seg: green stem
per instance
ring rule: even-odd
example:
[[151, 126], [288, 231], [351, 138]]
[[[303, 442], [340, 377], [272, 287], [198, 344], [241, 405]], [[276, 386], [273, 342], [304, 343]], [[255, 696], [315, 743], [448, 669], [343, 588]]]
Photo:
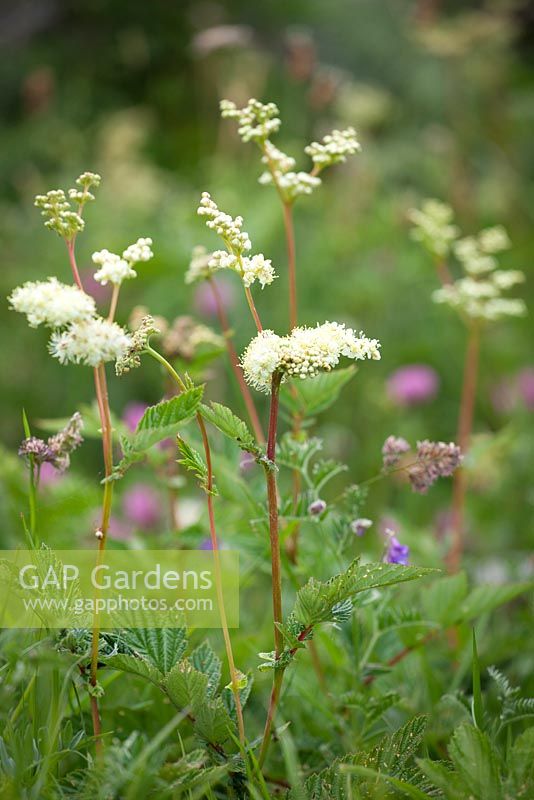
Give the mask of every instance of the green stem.
[[[276, 475], [276, 446], [277, 426], [279, 407], [279, 394], [281, 379], [281, 373], [274, 373], [272, 377], [270, 414], [266, 456], [270, 465], [265, 467], [267, 485], [272, 583], [272, 596], [274, 631], [275, 655], [278, 660], [283, 648], [283, 639], [280, 627], [283, 621], [282, 608], [281, 560], [280, 551], [277, 484]], [[259, 768], [263, 765], [269, 746], [273, 722], [280, 696], [284, 670], [275, 668], [272, 691], [258, 760]]]
[[[207, 469], [207, 478], [206, 497], [208, 512], [210, 535], [214, 564], [214, 570], [217, 596], [222, 629], [235, 703], [239, 737], [241, 744], [245, 743], [245, 736], [244, 721], [241, 700], [239, 692], [237, 673], [225, 609], [218, 541], [215, 524], [213, 501], [213, 472], [210, 446], [203, 418], [198, 412], [196, 418], [203, 442]], [[151, 356], [161, 364], [176, 383], [180, 391], [186, 391], [186, 385], [178, 373], [166, 359], [157, 351], [148, 345], [144, 351]]]

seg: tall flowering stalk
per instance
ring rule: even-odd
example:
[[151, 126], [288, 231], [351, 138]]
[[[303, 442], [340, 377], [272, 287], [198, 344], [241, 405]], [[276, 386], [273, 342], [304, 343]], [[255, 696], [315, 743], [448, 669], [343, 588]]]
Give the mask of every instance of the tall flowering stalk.
[[[422, 243], [434, 258], [442, 286], [432, 294], [434, 302], [447, 305], [458, 313], [467, 330], [467, 338], [457, 430], [457, 442], [463, 454], [468, 451], [472, 434], [479, 364], [480, 342], [486, 326], [507, 317], [517, 317], [526, 314], [526, 307], [522, 299], [504, 297], [503, 293], [524, 280], [523, 272], [498, 269], [497, 255], [510, 247], [510, 241], [504, 228], [500, 226], [484, 229], [475, 236], [460, 237], [460, 229], [453, 221], [453, 212], [450, 207], [436, 200], [427, 200], [420, 209], [413, 209], [409, 215], [414, 227], [412, 232], [413, 238]], [[465, 508], [467, 485], [465, 471], [459, 468], [454, 477], [452, 507], [452, 540], [448, 558], [449, 571], [456, 572], [460, 568], [464, 549], [465, 529]], [[453, 254], [462, 269], [462, 276], [454, 281], [447, 259]]]
[[[322, 142], [313, 142], [303, 150], [312, 160], [313, 166], [310, 171], [295, 171], [296, 161], [273, 144], [270, 137], [278, 132], [281, 125], [278, 107], [273, 103], [264, 104], [252, 98], [241, 110], [232, 101], [222, 100], [220, 104], [222, 117], [236, 120], [240, 137], [245, 142], [253, 141], [260, 149], [266, 170], [258, 179], [261, 184], [274, 186], [282, 206], [288, 265], [288, 314], [290, 331], [298, 326], [297, 269], [293, 209], [297, 197], [309, 195], [322, 184], [318, 175], [323, 169], [334, 164], [346, 161], [347, 156], [353, 155], [361, 150], [355, 130], [350, 127], [342, 131], [336, 130], [325, 136]], [[288, 555], [296, 564], [298, 550], [299, 526], [295, 525], [287, 545]], [[299, 472], [293, 471], [293, 509], [296, 514], [301, 489]], [[296, 437], [299, 433], [302, 421], [298, 414], [293, 413], [293, 432]]]
[[[254, 141], [260, 148], [267, 171], [260, 178], [261, 183], [274, 185], [282, 203], [288, 255], [289, 307], [290, 333], [287, 337], [277, 336], [273, 331], [264, 329], [250, 291], [250, 286], [257, 281], [263, 288], [277, 277], [270, 261], [261, 254], [252, 257], [245, 255], [252, 247], [249, 235], [242, 230], [243, 220], [221, 211], [208, 193], [203, 193], [198, 212], [206, 221], [207, 226], [220, 236], [227, 249], [209, 254], [198, 249], [186, 276], [186, 282], [211, 278], [220, 269], [229, 269], [237, 273], [243, 283], [245, 294], [258, 334], [245, 351], [241, 362], [246, 382], [263, 392], [271, 392], [271, 399], [265, 470], [267, 490], [271, 561], [275, 659], [279, 659], [282, 652], [282, 594], [278, 507], [278, 490], [276, 476], [276, 438], [280, 384], [288, 377], [308, 378], [335, 367], [342, 356], [350, 358], [380, 358], [379, 343], [336, 323], [326, 323], [315, 328], [298, 328], [295, 244], [292, 213], [293, 204], [298, 195], [309, 194], [322, 182], [316, 175], [325, 167], [343, 160], [360, 149], [353, 130], [335, 131], [320, 143], [314, 142], [306, 150], [315, 165], [310, 173], [294, 172], [295, 160], [278, 150], [268, 138], [280, 127], [277, 108], [273, 103], [263, 104], [251, 99], [245, 109], [238, 109], [229, 101], [221, 101], [222, 116], [237, 119], [241, 138], [245, 141]], [[273, 721], [280, 696], [284, 670], [281, 664], [275, 669], [273, 685], [259, 758], [260, 767], [267, 754]], [[296, 511], [300, 490], [300, 475], [294, 472], [293, 504]], [[296, 560], [298, 529], [292, 535], [292, 559]], [[295, 415], [293, 429], [297, 434], [301, 420]]]
[[[63, 364], [72, 363], [92, 366], [96, 399], [100, 418], [105, 479], [100, 523], [95, 533], [97, 540], [97, 566], [103, 562], [111, 514], [113, 493], [113, 436], [105, 364], [123, 356], [130, 344], [130, 337], [114, 320], [120, 287], [122, 280], [136, 276], [133, 266], [152, 257], [151, 239], [139, 239], [119, 256], [104, 250], [93, 255], [93, 261], [99, 268], [94, 278], [104, 285], [109, 282], [114, 285], [109, 313], [106, 319], [97, 315], [93, 298], [85, 293], [76, 260], [75, 245], [77, 236], [85, 227], [83, 213], [86, 203], [95, 199], [91, 189], [100, 185], [100, 176], [86, 171], [77, 179], [75, 187], [67, 195], [61, 190], [53, 190], [44, 195], [38, 195], [35, 202], [46, 219], [45, 226], [59, 234], [65, 242], [75, 286], [63, 285], [55, 277], [43, 282], [29, 282], [14, 290], [9, 299], [12, 309], [25, 314], [31, 327], [43, 324], [53, 329], [49, 344], [50, 353]], [[98, 698], [101, 693], [97, 681], [100, 628], [96, 611], [93, 620], [89, 684], [91, 712], [97, 752], [102, 752], [101, 723]]]

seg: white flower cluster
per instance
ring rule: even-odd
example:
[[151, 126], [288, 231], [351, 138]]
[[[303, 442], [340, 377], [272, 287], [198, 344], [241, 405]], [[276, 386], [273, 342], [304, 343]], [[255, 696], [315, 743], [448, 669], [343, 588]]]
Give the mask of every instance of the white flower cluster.
[[244, 108], [239, 109], [234, 102], [223, 99], [220, 103], [221, 116], [225, 118], [236, 119], [238, 123], [238, 133], [244, 142], [254, 141], [259, 142], [264, 141], [279, 130], [281, 123], [277, 106], [272, 102], [263, 104], [252, 97]]
[[468, 274], [479, 275], [490, 272], [497, 267], [497, 261], [494, 257], [495, 254], [507, 249], [512, 245], [506, 231], [501, 225], [482, 230], [477, 236], [470, 236], [457, 240], [453, 246], [454, 253]]
[[524, 281], [524, 275], [521, 271], [510, 270], [506, 271], [495, 270], [482, 281], [469, 276], [460, 279], [437, 290], [433, 294], [434, 302], [448, 305], [467, 315], [469, 318], [490, 321], [495, 321], [507, 316], [523, 316], [526, 312], [526, 306], [522, 299], [501, 297], [501, 292], [510, 288], [515, 285]]
[[260, 253], [249, 257], [243, 254], [251, 248], [251, 242], [247, 233], [242, 231], [243, 218], [239, 216], [234, 219], [229, 215], [220, 211], [208, 193], [203, 192], [197, 214], [208, 217], [206, 225], [217, 232], [221, 237], [229, 250], [217, 250], [209, 255], [204, 248], [195, 248], [190, 266], [185, 279], [187, 283], [206, 278], [215, 272], [224, 269], [230, 269], [236, 272], [242, 280], [245, 287], [249, 288], [255, 281], [259, 282], [263, 288], [272, 283], [276, 276], [271, 260], [267, 259]]
[[282, 380], [291, 376], [303, 379], [313, 377], [322, 372], [332, 370], [339, 362], [342, 356], [358, 360], [371, 359], [380, 360], [380, 343], [375, 339], [369, 339], [363, 333], [357, 334], [353, 330], [335, 322], [327, 322], [314, 328], [306, 327], [295, 328], [288, 336], [280, 337], [270, 330], [261, 331], [250, 343], [242, 356], [241, 363], [246, 381], [260, 391], [270, 392], [273, 373], [277, 372], [282, 375]]
[[281, 151], [271, 142], [268, 139], [264, 144], [264, 154], [262, 158], [262, 163], [268, 165], [271, 170], [282, 173], [288, 172], [294, 169], [296, 165], [295, 159]]
[[246, 232], [242, 231], [243, 219], [240, 215], [234, 219], [230, 215], [220, 211], [208, 192], [203, 192], [201, 198], [199, 207], [197, 213], [201, 216], [207, 217], [206, 226], [214, 231], [221, 237], [234, 253], [239, 254], [250, 250], [251, 246], [250, 238]]
[[281, 151], [267, 139], [263, 146], [263, 153], [262, 162], [268, 166], [268, 170], [260, 176], [259, 182], [264, 185], [275, 184], [284, 197], [285, 201], [290, 202], [300, 195], [308, 195], [321, 184], [321, 179], [302, 171], [298, 172], [293, 171], [296, 163], [294, 159]]
[[271, 261], [265, 258], [263, 254], [257, 254], [251, 257], [242, 256], [240, 257], [226, 251], [219, 250], [212, 253], [209, 259], [208, 264], [209, 269], [213, 272], [223, 269], [230, 269], [239, 274], [242, 279], [244, 285], [248, 288], [257, 280], [263, 288], [267, 285], [271, 284], [276, 277]]
[[94, 275], [95, 280], [105, 286], [109, 281], [115, 285], [120, 285], [123, 280], [136, 277], [138, 273], [133, 269], [133, 265], [139, 262], [145, 262], [153, 257], [153, 253], [151, 249], [152, 239], [148, 238], [139, 238], [136, 243], [132, 244], [123, 252], [122, 257], [105, 249], [93, 253], [92, 258], [94, 264], [101, 268]]
[[87, 320], [95, 314], [95, 303], [94, 299], [75, 286], [61, 283], [54, 277], [50, 277], [47, 281], [27, 282], [14, 290], [8, 299], [12, 310], [25, 314], [30, 326], [35, 328], [41, 324], [55, 328], [60, 328], [72, 323]]
[[270, 259], [266, 259], [263, 254], [259, 253], [249, 258], [245, 257], [241, 261], [240, 269], [244, 285], [248, 288], [257, 280], [261, 285], [262, 289], [267, 285], [271, 284], [277, 276], [276, 275]]
[[205, 247], [201, 245], [197, 245], [193, 249], [188, 269], [185, 276], [185, 284], [191, 284], [209, 278], [214, 270], [210, 267], [209, 263], [212, 258], [213, 254], [207, 251]]
[[86, 201], [94, 200], [94, 196], [89, 190], [93, 187], [98, 187], [101, 180], [99, 175], [89, 172], [85, 172], [76, 179], [77, 188], [70, 189], [68, 193], [69, 199], [78, 205], [77, 211], [73, 211], [64, 190], [50, 190], [46, 195], [36, 195], [34, 205], [39, 207], [43, 216], [48, 217], [44, 225], [50, 229], [54, 230], [65, 239], [70, 240], [85, 227], [81, 212]]
[[305, 148], [305, 153], [311, 157], [315, 166], [320, 169], [341, 162], [345, 162], [348, 155], [353, 155], [361, 151], [361, 146], [356, 137], [356, 131], [351, 126], [343, 130], [334, 130], [323, 138], [322, 142], [313, 142]]
[[411, 210], [410, 217], [415, 226], [413, 237], [424, 244], [430, 252], [441, 258], [447, 255], [451, 249], [463, 268], [464, 274], [461, 278], [440, 288], [433, 293], [433, 299], [436, 303], [447, 304], [469, 318], [477, 320], [495, 321], [507, 316], [523, 316], [526, 312], [524, 300], [501, 297], [503, 292], [524, 281], [524, 274], [517, 270], [499, 270], [496, 255], [511, 246], [506, 230], [500, 225], [482, 230], [478, 235], [458, 238], [460, 230], [453, 222], [453, 213], [450, 207], [435, 200], [429, 200], [424, 203], [422, 210]]
[[286, 201], [292, 201], [297, 197], [303, 195], [310, 195], [314, 189], [321, 185], [321, 179], [308, 173], [302, 171], [298, 172], [291, 172], [283, 173], [277, 170], [274, 175], [268, 172], [263, 173], [259, 178], [259, 182], [264, 185], [275, 183], [283, 194]]
[[421, 209], [411, 209], [408, 213], [409, 220], [413, 223], [412, 238], [420, 242], [435, 256], [442, 258], [448, 254], [452, 243], [457, 237], [459, 233], [458, 227], [452, 223], [453, 217], [453, 212], [450, 206], [434, 199], [429, 199], [424, 202]]
[[91, 319], [70, 325], [65, 331], [56, 331], [52, 334], [49, 345], [50, 354], [59, 360], [61, 364], [72, 363], [81, 364], [95, 367], [104, 362], [113, 361], [123, 357], [131, 343], [131, 338], [118, 323], [108, 321], [100, 317]]

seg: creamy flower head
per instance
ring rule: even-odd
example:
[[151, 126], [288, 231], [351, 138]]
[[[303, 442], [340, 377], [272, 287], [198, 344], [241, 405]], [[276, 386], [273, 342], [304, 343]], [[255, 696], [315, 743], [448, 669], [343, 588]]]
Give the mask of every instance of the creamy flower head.
[[193, 248], [188, 269], [185, 275], [185, 283], [189, 284], [208, 279], [216, 271], [217, 267], [213, 267], [210, 263], [211, 259], [215, 254], [207, 251], [206, 246], [198, 245]]
[[27, 316], [30, 327], [36, 327], [42, 324], [55, 328], [59, 328], [74, 322], [79, 322], [91, 318], [95, 313], [95, 300], [76, 286], [61, 283], [53, 276], [46, 281], [36, 282], [27, 282], [14, 290], [8, 299], [12, 309]]
[[297, 172], [289, 172], [283, 173], [275, 170], [274, 176], [269, 172], [265, 172], [259, 177], [259, 182], [264, 185], [269, 185], [275, 182], [283, 194], [286, 201], [291, 201], [299, 196], [312, 194], [313, 190], [320, 186], [322, 182], [320, 178], [303, 171]]
[[115, 285], [120, 285], [124, 279], [136, 278], [137, 274], [133, 267], [133, 265], [139, 262], [145, 262], [149, 260], [153, 257], [153, 253], [151, 249], [152, 242], [152, 238], [139, 238], [136, 242], [124, 250], [122, 257], [105, 249], [93, 253], [92, 258], [94, 264], [101, 268], [94, 275], [96, 281], [104, 285], [110, 282]]
[[198, 215], [206, 217], [206, 226], [216, 232], [235, 253], [240, 254], [247, 251], [251, 248], [250, 238], [246, 232], [241, 230], [243, 223], [243, 218], [240, 216], [233, 218], [228, 214], [219, 210], [218, 206], [213, 200], [208, 192], [203, 192], [201, 198], [199, 206], [197, 211]]
[[322, 142], [313, 142], [305, 148], [305, 152], [311, 157], [316, 167], [323, 168], [341, 162], [345, 162], [349, 155], [353, 155], [361, 151], [361, 145], [357, 139], [356, 132], [351, 126], [343, 130], [334, 130], [323, 138]]
[[124, 279], [135, 278], [137, 274], [128, 261], [122, 258], [118, 255], [110, 252], [106, 249], [93, 253], [92, 258], [93, 263], [100, 267], [94, 274], [95, 280], [104, 286], [109, 282], [115, 285], [120, 285]]
[[380, 360], [380, 343], [375, 339], [369, 339], [363, 333], [357, 334], [342, 324], [334, 322], [326, 322], [313, 328], [305, 327], [297, 327], [287, 336], [281, 337], [269, 330], [259, 333], [250, 343], [242, 357], [241, 364], [247, 382], [259, 390], [266, 392], [270, 391], [273, 372], [281, 372], [283, 380], [287, 377], [311, 378], [322, 372], [332, 370], [339, 362], [342, 356], [358, 360], [371, 359]]
[[234, 102], [223, 99], [220, 103], [221, 117], [235, 119], [238, 124], [238, 134], [244, 142], [253, 141], [260, 142], [267, 139], [279, 130], [281, 123], [277, 106], [272, 102], [264, 104], [252, 97], [244, 108], [239, 109]]
[[433, 254], [439, 257], [447, 255], [452, 244], [459, 234], [459, 228], [453, 224], [453, 211], [450, 206], [434, 199], [428, 199], [423, 204], [421, 209], [411, 209], [408, 213], [408, 217], [413, 224], [412, 239], [419, 241]]
[[74, 363], [95, 367], [105, 362], [114, 361], [122, 357], [131, 344], [131, 338], [122, 327], [116, 323], [108, 321], [100, 317], [73, 324], [63, 332], [56, 331], [52, 335], [49, 345], [50, 354], [59, 360], [61, 364]]

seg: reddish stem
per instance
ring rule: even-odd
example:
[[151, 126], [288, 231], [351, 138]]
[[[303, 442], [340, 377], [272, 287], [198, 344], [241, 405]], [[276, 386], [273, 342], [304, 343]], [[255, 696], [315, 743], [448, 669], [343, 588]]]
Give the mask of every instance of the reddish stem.
[[261, 333], [263, 329], [260, 318], [256, 308], [254, 302], [250, 288], [245, 287], [245, 294], [249, 308], [253, 317], [257, 330]]
[[[279, 405], [279, 393], [282, 374], [274, 373], [272, 378], [270, 415], [266, 455], [270, 463], [265, 469], [267, 485], [271, 560], [273, 617], [274, 627], [275, 656], [277, 660], [283, 649], [283, 639], [280, 627], [283, 621], [282, 612], [282, 598], [281, 565], [279, 534], [278, 499], [275, 459], [276, 455], [276, 442]], [[275, 669], [273, 683], [267, 716], [258, 761], [260, 768], [263, 764], [269, 747], [272, 726], [281, 691], [284, 669]]]

